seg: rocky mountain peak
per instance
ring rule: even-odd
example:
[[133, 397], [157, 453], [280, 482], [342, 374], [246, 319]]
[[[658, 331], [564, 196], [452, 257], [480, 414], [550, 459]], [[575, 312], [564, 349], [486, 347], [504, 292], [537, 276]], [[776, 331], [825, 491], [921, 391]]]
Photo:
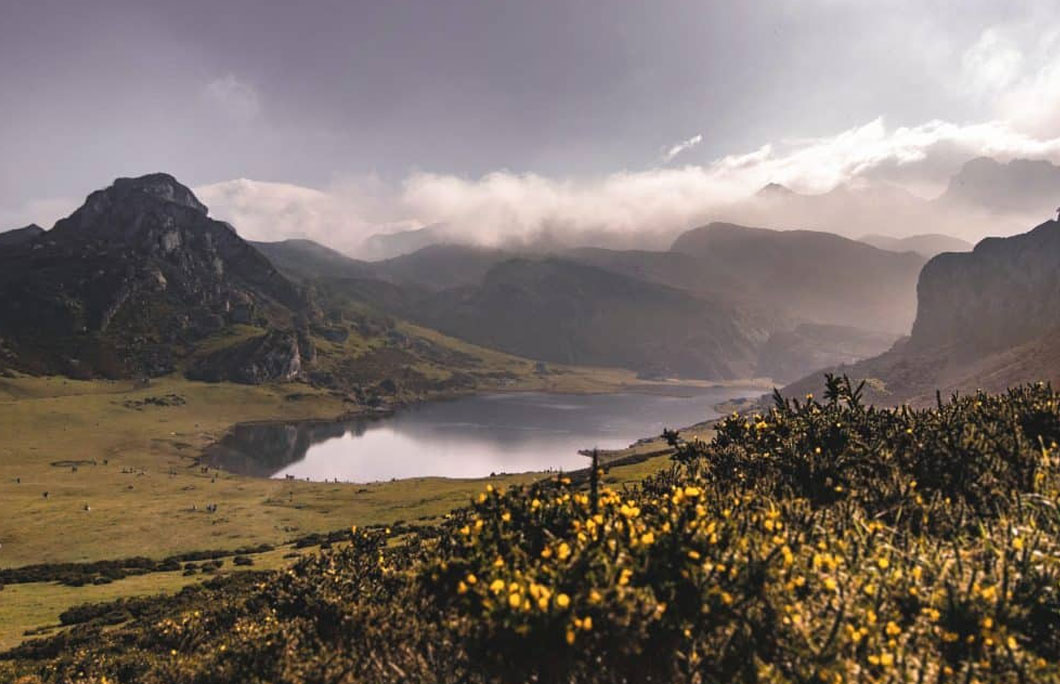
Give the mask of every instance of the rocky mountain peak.
[[81, 207], [68, 217], [57, 222], [51, 233], [54, 239], [94, 239], [128, 241], [151, 234], [156, 238], [179, 225], [203, 224], [207, 219], [208, 208], [198, 200], [192, 191], [169, 174], [156, 173], [134, 178], [117, 178], [110, 187], [91, 193]]
[[112, 202], [130, 203], [140, 198], [146, 200], [158, 200], [190, 208], [204, 215], [208, 212], [207, 207], [199, 201], [192, 191], [167, 173], [155, 173], [133, 178], [117, 178], [110, 187], [92, 194], [90, 198], [106, 199]]
[[171, 371], [180, 357], [202, 340], [236, 324], [286, 329], [314, 314], [306, 294], [276, 270], [264, 256], [239, 237], [231, 225], [208, 218], [207, 209], [190, 190], [169, 174], [158, 173], [136, 178], [120, 178], [107, 188], [92, 193], [80, 208], [34, 239], [0, 250], [0, 330], [23, 367], [38, 372], [121, 375], [134, 374], [155, 375]]

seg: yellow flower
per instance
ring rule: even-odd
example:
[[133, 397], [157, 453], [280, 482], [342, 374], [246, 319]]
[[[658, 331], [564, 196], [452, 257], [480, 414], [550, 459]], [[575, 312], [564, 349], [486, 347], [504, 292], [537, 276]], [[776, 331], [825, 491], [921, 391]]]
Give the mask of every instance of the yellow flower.
[[467, 585], [463, 581], [459, 581], [457, 587], [457, 593], [461, 595], [466, 593], [468, 589]]
[[837, 591], [837, 584], [834, 578], [829, 577], [825, 579], [824, 583], [824, 587], [830, 591]]
[[566, 542], [562, 542], [558, 548], [557, 556], [559, 560], [566, 560], [570, 555], [571, 551], [570, 547]]
[[901, 628], [893, 621], [889, 621], [885, 627], [885, 631], [888, 636], [896, 636], [901, 633]]
[[501, 516], [502, 521], [506, 522], [510, 522], [511, 518], [511, 516], [510, 512], [506, 511]]
[[494, 594], [498, 594], [504, 590], [505, 586], [505, 582], [501, 579], [495, 579], [490, 585], [490, 589]]
[[509, 605], [513, 608], [518, 608], [522, 603], [522, 596], [518, 593], [511, 593], [508, 599]]
[[477, 577], [473, 574], [469, 573], [466, 577], [465, 580], [468, 585], [473, 585], [477, 583]]
[[654, 541], [654, 534], [650, 531], [643, 534], [640, 539], [641, 543], [645, 545], [651, 545]]
[[568, 628], [565, 635], [566, 643], [569, 645], [573, 645], [576, 637], [574, 630]]
[[566, 609], [570, 603], [570, 599], [568, 595], [564, 593], [560, 593], [555, 597], [555, 601], [557, 606], [562, 609]]
[[1024, 547], [1024, 543], [1021, 537], [1015, 537], [1012, 541], [1012, 548], [1017, 551], [1021, 551]]
[[686, 486], [684, 489], [684, 496], [690, 498], [695, 498], [700, 496], [701, 492], [700, 488], [693, 486]]
[[589, 602], [592, 604], [596, 604], [602, 601], [603, 597], [596, 589], [591, 589], [589, 595]]

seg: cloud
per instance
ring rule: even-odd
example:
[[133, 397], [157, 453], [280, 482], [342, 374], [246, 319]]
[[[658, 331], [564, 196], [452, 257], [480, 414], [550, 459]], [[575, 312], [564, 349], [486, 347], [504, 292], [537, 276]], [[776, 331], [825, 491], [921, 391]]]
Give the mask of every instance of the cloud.
[[[928, 194], [941, 192], [950, 176], [968, 159], [984, 155], [1006, 160], [1016, 157], [1047, 158], [1060, 162], [1060, 139], [1039, 140], [999, 122], [965, 125], [934, 121], [919, 126], [888, 129], [880, 118], [829, 137], [781, 141], [744, 154], [723, 157], [709, 164], [616, 173], [589, 180], [554, 179], [534, 174], [492, 173], [474, 180], [443, 174], [418, 173], [405, 180], [403, 203], [418, 217], [445, 223], [478, 240], [495, 243], [510, 239], [529, 239], [540, 232], [571, 236], [608, 234], [637, 237], [644, 245], [663, 244], [673, 233], [732, 212], [732, 205], [748, 198], [767, 183], [779, 183], [804, 193], [822, 193], [842, 185], [894, 184]], [[776, 216], [771, 224], [790, 227], [792, 217]]]
[[212, 217], [231, 223], [244, 238], [259, 241], [274, 241], [292, 238], [308, 238], [350, 253], [357, 253], [365, 237], [375, 233], [420, 227], [417, 221], [390, 220], [389, 210], [398, 205], [389, 189], [374, 177], [343, 179], [322, 190], [292, 184], [239, 179], [194, 187], [194, 192], [209, 209]]
[[678, 143], [669, 148], [663, 156], [663, 161], [668, 162], [672, 160], [678, 155], [687, 150], [701, 143], [703, 139], [703, 137], [700, 133], [694, 136]]
[[1048, 137], [1060, 135], [1060, 22], [1051, 15], [1033, 16], [987, 28], [962, 56], [962, 86], [982, 100], [992, 105], [996, 117], [1007, 122], [1015, 129], [1031, 135]]
[[[677, 232], [720, 218], [779, 228], [809, 227], [831, 230], [854, 236], [876, 231], [894, 235], [918, 232], [949, 232], [971, 239], [1028, 228], [1026, 220], [1007, 222], [992, 216], [930, 213], [915, 207], [919, 200], [906, 190], [927, 199], [940, 193], [961, 164], [975, 157], [1049, 159], [1060, 164], [1060, 137], [1037, 137], [1002, 121], [964, 124], [934, 120], [917, 126], [888, 127], [882, 118], [828, 136], [782, 140], [705, 164], [621, 171], [592, 177], [570, 178], [499, 171], [472, 178], [443, 173], [415, 172], [396, 185], [371, 176], [340, 179], [324, 188], [239, 179], [194, 188], [213, 216], [231, 222], [243, 236], [260, 241], [303, 236], [357, 255], [366, 236], [443, 223], [448, 234], [470, 242], [497, 245], [525, 242], [544, 237], [563, 243], [652, 248], [665, 247]], [[871, 202], [862, 202], [838, 195], [812, 211], [779, 210], [751, 197], [768, 183], [778, 183], [804, 194], [825, 193], [838, 187], [873, 191]], [[9, 227], [52, 217], [62, 201], [1, 214]]]
[[237, 78], [231, 73], [223, 77], [215, 79], [206, 85], [204, 91], [206, 98], [221, 110], [224, 114], [237, 121], [247, 121], [257, 118], [261, 112], [260, 100], [256, 89], [251, 85]]

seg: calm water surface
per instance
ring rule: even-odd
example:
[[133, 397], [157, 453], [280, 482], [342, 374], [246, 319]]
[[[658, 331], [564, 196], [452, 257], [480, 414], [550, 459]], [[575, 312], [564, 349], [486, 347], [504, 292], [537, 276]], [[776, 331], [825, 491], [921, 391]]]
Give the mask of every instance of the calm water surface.
[[513, 393], [476, 396], [422, 404], [400, 411], [390, 418], [332, 422], [274, 423], [239, 425], [209, 453], [212, 464], [240, 473], [266, 477], [367, 482], [422, 476], [469, 478], [504, 472], [509, 473], [586, 467], [587, 459], [576, 452], [593, 447], [604, 449], [622, 448], [641, 438], [660, 435], [664, 427], [683, 427], [716, 417], [715, 404], [730, 398], [758, 396], [762, 389], [725, 387], [699, 390], [692, 396], [675, 397], [636, 393], [577, 395], [538, 393]]

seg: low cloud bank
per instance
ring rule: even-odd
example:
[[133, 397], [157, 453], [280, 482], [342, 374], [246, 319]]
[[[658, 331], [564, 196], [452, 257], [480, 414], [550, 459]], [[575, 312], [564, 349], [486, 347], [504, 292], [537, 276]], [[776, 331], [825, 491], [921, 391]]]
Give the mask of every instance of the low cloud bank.
[[[594, 245], [621, 248], [665, 248], [678, 232], [718, 219], [766, 227], [821, 229], [853, 237], [876, 233], [899, 237], [921, 233], [944, 233], [974, 241], [986, 235], [1004, 235], [1025, 230], [1048, 217], [1039, 206], [1016, 212], [934, 201], [966, 161], [983, 155], [1003, 162], [1026, 158], [1060, 163], [1060, 137], [1036, 137], [1001, 121], [972, 124], [933, 121], [918, 126], [889, 128], [881, 118], [829, 137], [786, 140], [701, 165], [665, 166], [578, 179], [499, 171], [475, 179], [442, 173], [416, 172], [394, 187], [373, 176], [342, 179], [321, 190], [292, 184], [238, 179], [193, 188], [215, 217], [231, 222], [245, 237], [255, 240], [309, 238], [356, 256], [372, 256], [363, 245], [370, 236], [441, 225], [450, 240], [486, 245]], [[80, 203], [70, 199], [55, 199], [0, 214], [5, 229], [35, 221], [47, 227]]]
[[[871, 232], [899, 236], [928, 232], [947, 233], [970, 240], [1022, 230], [1044, 218], [1036, 206], [1019, 215], [933, 202], [965, 161], [984, 155], [1005, 162], [1022, 157], [1060, 162], [1060, 138], [1039, 139], [1001, 122], [962, 125], [941, 121], [889, 129], [881, 118], [829, 137], [785, 140], [741, 155], [731, 155], [707, 164], [618, 172], [590, 179], [558, 179], [530, 173], [496, 172], [477, 178], [422, 172], [411, 175], [398, 187], [388, 187], [377, 179], [349, 179], [323, 191], [286, 184], [238, 180], [195, 188], [214, 215], [232, 222], [245, 235], [254, 239], [311, 238], [356, 255], [366, 237], [442, 223], [451, 239], [485, 245], [523, 244], [536, 242], [655, 248], [665, 247], [676, 233], [712, 220], [730, 220], [777, 228], [815, 228], [857, 237]], [[758, 192], [772, 182], [796, 193]]]

